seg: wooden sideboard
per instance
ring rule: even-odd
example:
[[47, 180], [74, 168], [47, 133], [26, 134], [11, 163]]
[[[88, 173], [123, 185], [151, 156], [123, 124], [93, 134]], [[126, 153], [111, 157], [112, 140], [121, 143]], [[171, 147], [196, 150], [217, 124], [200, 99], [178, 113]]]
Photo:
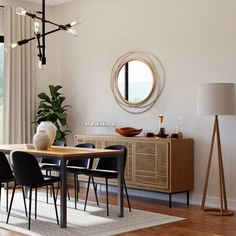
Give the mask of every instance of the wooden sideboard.
[[[193, 189], [193, 162], [194, 164], [193, 155], [193, 139], [187, 138], [189, 139], [149, 138], [139, 136], [135, 137], [109, 136], [87, 135], [75, 135], [74, 140], [74, 144], [89, 142], [94, 144], [96, 148], [103, 148], [108, 145], [119, 144], [127, 146], [127, 158], [125, 176], [127, 187], [143, 190], [147, 190], [165, 193], [169, 193], [169, 205], [171, 208], [171, 196], [176, 193], [187, 192], [187, 204], [189, 204], [189, 191]], [[116, 184], [114, 180], [112, 184]]]

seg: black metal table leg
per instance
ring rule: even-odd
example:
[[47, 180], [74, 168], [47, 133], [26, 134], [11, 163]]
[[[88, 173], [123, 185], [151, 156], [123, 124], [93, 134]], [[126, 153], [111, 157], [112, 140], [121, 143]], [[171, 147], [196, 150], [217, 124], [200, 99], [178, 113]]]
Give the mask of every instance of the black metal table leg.
[[124, 179], [123, 181], [124, 175], [124, 167], [123, 162], [124, 162], [123, 158], [123, 154], [121, 154], [117, 157], [118, 165], [118, 186], [117, 199], [118, 213], [118, 217], [124, 217], [123, 200], [123, 193]]
[[189, 191], [185, 192], [187, 193], [187, 205], [189, 205]]
[[60, 213], [60, 227], [62, 228], [66, 228], [67, 226], [67, 196], [66, 192], [67, 186], [66, 166], [66, 160], [63, 158], [61, 161], [61, 168], [60, 172], [61, 180], [61, 193], [60, 200], [61, 204]]
[[172, 206], [172, 195], [173, 194], [169, 193], [169, 208], [173, 207]]

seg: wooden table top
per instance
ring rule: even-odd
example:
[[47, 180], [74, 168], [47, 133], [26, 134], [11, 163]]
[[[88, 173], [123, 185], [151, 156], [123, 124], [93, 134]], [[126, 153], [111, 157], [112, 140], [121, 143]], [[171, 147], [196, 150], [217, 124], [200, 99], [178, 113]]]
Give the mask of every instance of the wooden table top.
[[9, 153], [12, 151], [24, 151], [32, 154], [46, 156], [56, 156], [61, 158], [66, 157], [70, 157], [77, 156], [75, 157], [82, 156], [98, 156], [105, 155], [103, 156], [115, 154], [113, 155], [118, 155], [122, 153], [122, 151], [118, 150], [99, 149], [85, 148], [72, 147], [66, 146], [67, 147], [55, 146], [48, 148], [48, 150], [40, 150], [34, 149], [32, 145], [28, 145], [32, 147], [28, 148], [27, 149], [26, 144], [10, 144], [8, 145], [0, 145], [0, 151], [1, 151], [5, 153]]

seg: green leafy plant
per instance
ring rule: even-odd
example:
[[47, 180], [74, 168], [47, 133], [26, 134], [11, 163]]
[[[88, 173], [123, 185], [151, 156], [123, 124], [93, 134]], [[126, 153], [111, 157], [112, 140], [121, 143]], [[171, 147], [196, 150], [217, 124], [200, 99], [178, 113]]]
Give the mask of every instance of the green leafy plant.
[[47, 94], [43, 92], [38, 95], [38, 96], [40, 100], [39, 105], [37, 109], [37, 113], [36, 120], [34, 123], [38, 123], [38, 124], [43, 121], [50, 121], [55, 124], [56, 128], [57, 126], [57, 131], [56, 140], [60, 140], [66, 142], [66, 137], [71, 131], [67, 129], [63, 131], [62, 128], [66, 126], [68, 126], [67, 121], [67, 108], [72, 106], [67, 105], [63, 105], [64, 100], [65, 102], [65, 97], [58, 91], [63, 87], [59, 85], [53, 86], [55, 85], [49, 85], [50, 95]]

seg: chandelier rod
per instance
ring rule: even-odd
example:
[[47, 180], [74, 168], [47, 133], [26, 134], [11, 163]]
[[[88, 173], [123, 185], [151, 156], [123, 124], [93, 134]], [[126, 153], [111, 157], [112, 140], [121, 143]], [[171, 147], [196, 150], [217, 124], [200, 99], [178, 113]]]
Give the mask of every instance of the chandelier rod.
[[42, 0], [42, 65], [46, 65], [46, 61], [45, 50], [45, 0]]

